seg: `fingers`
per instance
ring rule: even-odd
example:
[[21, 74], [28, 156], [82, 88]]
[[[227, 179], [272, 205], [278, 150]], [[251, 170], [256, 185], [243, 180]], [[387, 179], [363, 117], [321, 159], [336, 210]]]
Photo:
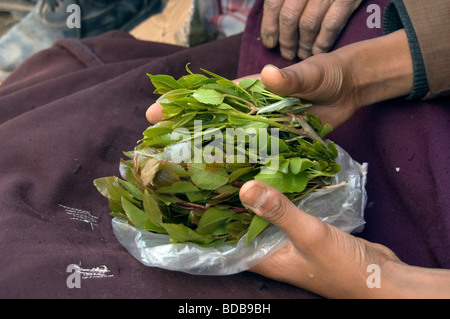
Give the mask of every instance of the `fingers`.
[[297, 51], [299, 34], [299, 21], [303, 11], [307, 3], [306, 0], [292, 0], [290, 1], [286, 1], [280, 11], [279, 32], [280, 52], [283, 57], [288, 60], [294, 60], [297, 55]]
[[327, 12], [330, 7], [330, 1], [325, 0], [309, 0], [305, 9], [300, 19], [299, 24], [299, 37], [298, 50], [297, 54], [301, 59], [305, 59], [312, 55], [312, 49], [313, 45], [321, 27], [322, 22]]
[[285, 59], [292, 60], [297, 56], [302, 59], [305, 59], [312, 55], [329, 51], [335, 42], [353, 12], [360, 4], [363, 0], [265, 0], [261, 30], [262, 43], [268, 48], [274, 48], [278, 43], [280, 46], [280, 53]]
[[246, 183], [241, 187], [240, 194], [240, 198], [243, 204], [250, 209], [256, 214], [265, 219], [282, 230], [296, 246], [298, 248], [306, 253], [313, 247], [312, 243], [325, 237], [327, 232], [326, 225], [315, 217], [307, 214], [299, 209], [286, 197], [278, 191], [271, 187], [261, 182], [255, 180]]
[[350, 17], [354, 11], [359, 5], [363, 1], [359, 0], [357, 1], [337, 1], [333, 2], [328, 10], [325, 15], [318, 34], [316, 38], [312, 47], [311, 54], [315, 55], [329, 51], [333, 45], [347, 23]]
[[161, 104], [157, 103], [153, 103], [147, 110], [146, 113], [146, 117], [148, 121], [152, 124], [155, 124], [161, 121], [163, 117], [162, 108]]
[[274, 48], [278, 44], [279, 32], [279, 16], [282, 5], [284, 2], [284, 0], [265, 0], [263, 8], [263, 15], [261, 27], [261, 36], [263, 44], [268, 48]]

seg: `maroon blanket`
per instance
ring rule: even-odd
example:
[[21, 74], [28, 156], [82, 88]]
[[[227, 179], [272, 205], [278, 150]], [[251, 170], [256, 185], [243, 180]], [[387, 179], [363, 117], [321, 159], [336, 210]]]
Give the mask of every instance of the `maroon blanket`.
[[[318, 297], [306, 291], [247, 272], [225, 277], [201, 277], [144, 266], [133, 258], [118, 242], [112, 232], [107, 203], [91, 183], [95, 178], [117, 174], [122, 151], [132, 149], [148, 124], [144, 116], [146, 108], [156, 99], [146, 73], [184, 75], [187, 62], [194, 72], [204, 68], [230, 78], [258, 72], [266, 62], [286, 66], [274, 51], [263, 49], [258, 38], [261, 10], [253, 10], [245, 34], [189, 49], [161, 44], [138, 41], [124, 32], [111, 32], [95, 38], [82, 40], [68, 39], [57, 42], [51, 49], [36, 54], [19, 67], [0, 87], [0, 298], [313, 298]], [[330, 136], [357, 160], [369, 162], [367, 224], [361, 237], [390, 246], [405, 262], [421, 266], [450, 268], [450, 199], [449, 146], [450, 121], [449, 98], [425, 102], [396, 100], [369, 107], [361, 111], [348, 123]], [[366, 28], [367, 7], [364, 3], [348, 25], [337, 46], [380, 35], [380, 30]]]

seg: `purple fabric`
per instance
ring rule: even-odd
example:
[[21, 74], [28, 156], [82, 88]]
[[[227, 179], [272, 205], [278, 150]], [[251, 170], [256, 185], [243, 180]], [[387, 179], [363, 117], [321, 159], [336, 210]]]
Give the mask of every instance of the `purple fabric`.
[[[235, 78], [241, 37], [237, 36], [192, 49], [139, 41], [122, 32], [111, 32], [99, 37], [81, 40], [67, 39], [59, 41], [50, 49], [36, 54], [19, 67], [0, 87], [0, 298], [259, 298], [318, 298], [309, 292], [250, 273], [244, 273], [223, 277], [200, 277], [145, 266], [136, 260], [122, 247], [113, 234], [107, 201], [98, 193], [92, 183], [95, 178], [119, 174], [119, 160], [125, 157], [122, 152], [134, 148], [148, 124], [145, 118], [145, 110], [158, 97], [152, 94], [153, 88], [145, 73], [171, 74], [177, 78], [186, 74], [185, 65], [191, 61], [190, 68], [197, 73], [201, 67], [231, 78]], [[74, 264], [81, 268], [80, 288], [69, 288], [77, 284], [73, 268], [68, 267]]]
[[[407, 101], [403, 99], [392, 100], [365, 108], [359, 112], [347, 123], [328, 136], [349, 152], [352, 157], [361, 162], [369, 162], [369, 169], [367, 189], [369, 203], [365, 212], [366, 224], [361, 236], [369, 240], [388, 246], [406, 263], [420, 266], [450, 268], [450, 173], [449, 168], [450, 156], [450, 97], [427, 101]], [[238, 74], [242, 76], [259, 73], [263, 66], [270, 63], [282, 67], [292, 64], [279, 56], [277, 48], [270, 50], [265, 49], [260, 41], [259, 34], [262, 12], [261, 0], [250, 17], [242, 43]], [[352, 17], [333, 48], [337, 48], [355, 42], [383, 35], [381, 29], [371, 29], [367, 27], [366, 21], [370, 14], [366, 7], [371, 4], [378, 4], [383, 12], [389, 0], [364, 1]]]
[[[257, 0], [251, 13], [249, 14], [245, 31], [243, 37], [238, 73], [238, 77], [259, 73], [265, 64], [272, 64], [280, 67], [284, 67], [293, 63], [282, 58], [279, 53], [279, 49], [275, 48], [270, 50], [265, 48], [261, 41], [260, 32], [263, 10], [263, 6], [264, 0]], [[334, 49], [345, 45], [351, 43], [383, 35], [382, 30], [375, 28], [368, 28], [366, 22], [370, 14], [366, 12], [367, 8], [370, 4], [377, 4], [380, 8], [382, 12], [389, 1], [387, 0], [368, 1], [366, 0], [359, 7], [348, 22], [344, 30], [334, 46]]]
[[[227, 277], [200, 277], [142, 266], [118, 242], [112, 232], [107, 202], [96, 190], [91, 181], [99, 177], [117, 175], [122, 151], [132, 149], [148, 124], [144, 116], [146, 108], [156, 99], [146, 73], [184, 75], [187, 62], [194, 72], [204, 68], [230, 78], [258, 72], [265, 63], [285, 65], [274, 52], [263, 49], [258, 41], [260, 10], [252, 13], [249, 25], [244, 35], [221, 40], [190, 49], [161, 44], [138, 41], [124, 32], [111, 32], [98, 37], [81, 40], [61, 40], [52, 47], [33, 56], [22, 64], [0, 87], [0, 286], [0, 298], [316, 298], [315, 294], [247, 272]], [[367, 225], [361, 236], [389, 246], [406, 262], [418, 265], [449, 268], [449, 174], [448, 170], [450, 117], [447, 99], [424, 102], [408, 102], [401, 99], [366, 108], [330, 136], [357, 160], [369, 162]], [[338, 45], [378, 35], [379, 30], [365, 30], [366, 15], [364, 3], [340, 39]], [[67, 280], [72, 273], [67, 267], [73, 264], [79, 265], [84, 272], [79, 288], [68, 288]]]

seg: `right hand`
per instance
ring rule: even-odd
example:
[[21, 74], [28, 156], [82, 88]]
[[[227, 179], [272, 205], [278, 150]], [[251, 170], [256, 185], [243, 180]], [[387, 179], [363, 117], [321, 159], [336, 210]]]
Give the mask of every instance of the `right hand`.
[[346, 121], [357, 111], [361, 104], [358, 100], [355, 94], [355, 89], [356, 84], [351, 81], [352, 77], [350, 71], [345, 63], [332, 53], [328, 53], [312, 57], [306, 60], [283, 69], [280, 69], [272, 65], [265, 66], [261, 73], [261, 80], [266, 87], [277, 94], [285, 96], [293, 96], [298, 97], [304, 100], [313, 101], [313, 106], [307, 111], [316, 114], [320, 117], [323, 123], [327, 123], [336, 128], [341, 125]]
[[411, 55], [405, 30], [400, 30], [385, 36], [350, 44], [334, 51], [313, 56], [305, 60], [280, 70], [274, 66], [268, 65], [262, 71], [260, 76], [263, 83], [267, 88], [277, 94], [285, 96], [294, 96], [306, 100], [313, 101], [313, 106], [307, 111], [316, 114], [320, 117], [323, 123], [327, 123], [336, 128], [348, 120], [359, 108], [375, 103], [410, 94], [413, 84], [413, 71]]

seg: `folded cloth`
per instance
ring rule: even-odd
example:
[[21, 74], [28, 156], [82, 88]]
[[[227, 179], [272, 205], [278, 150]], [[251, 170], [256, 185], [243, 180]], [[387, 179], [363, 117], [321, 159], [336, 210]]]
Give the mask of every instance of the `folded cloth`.
[[122, 246], [113, 234], [107, 201], [100, 195], [93, 184], [94, 179], [119, 173], [119, 160], [124, 157], [123, 151], [135, 146], [148, 124], [145, 118], [146, 109], [157, 97], [146, 73], [169, 74], [178, 77], [186, 74], [185, 67], [188, 61], [193, 72], [200, 72], [199, 68], [206, 68], [230, 78], [235, 78], [241, 37], [236, 36], [191, 49], [136, 40], [124, 32], [114, 31], [95, 38], [60, 40], [50, 49], [39, 52], [15, 70], [0, 87], [0, 146], [2, 150], [0, 165], [0, 268], [0, 298], [267, 298], [317, 298], [313, 294], [249, 273], [223, 277], [202, 276], [202, 280], [195, 276], [145, 266], [132, 257]]

